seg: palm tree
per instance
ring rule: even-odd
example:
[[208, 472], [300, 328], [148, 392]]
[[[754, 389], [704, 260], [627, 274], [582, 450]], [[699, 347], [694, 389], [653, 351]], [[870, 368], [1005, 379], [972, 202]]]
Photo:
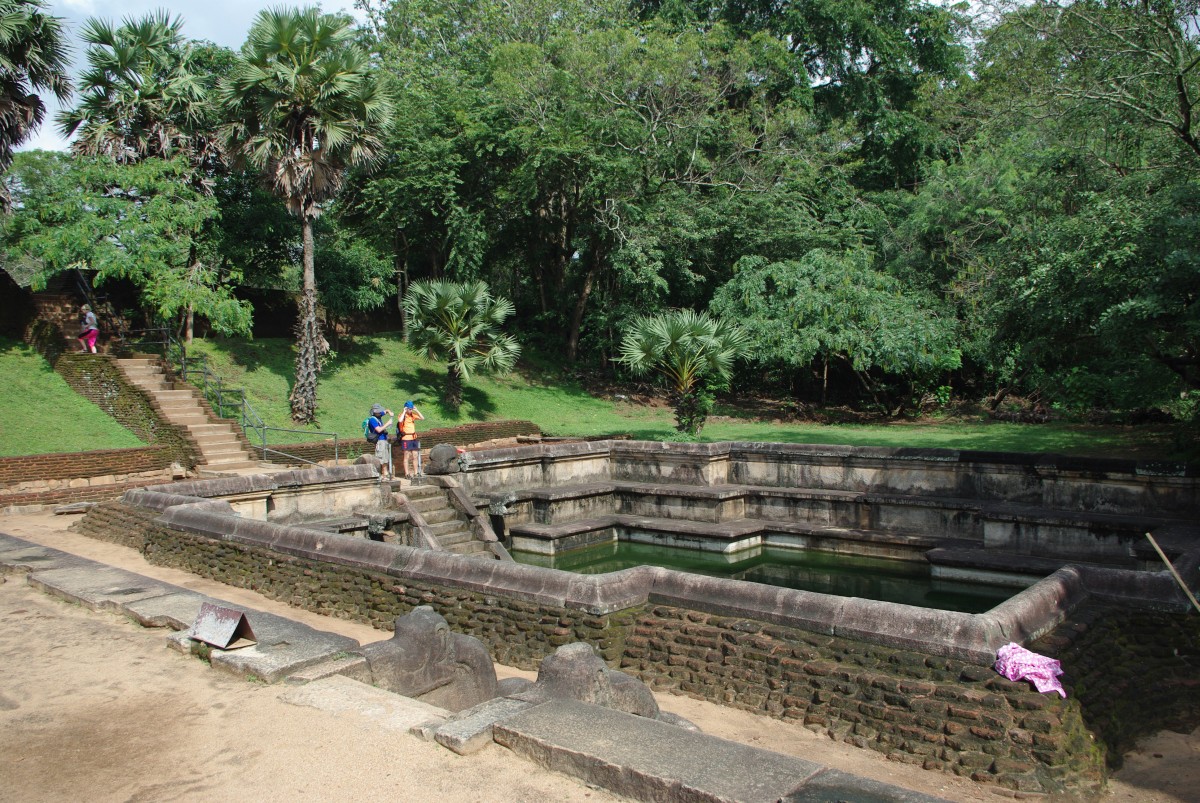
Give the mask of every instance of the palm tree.
[[80, 155], [104, 155], [122, 164], [158, 157], [169, 158], [182, 152], [196, 163], [202, 158], [195, 151], [205, 152], [214, 139], [197, 130], [202, 117], [206, 90], [191, 66], [191, 48], [181, 34], [182, 20], [159, 10], [139, 19], [127, 18], [118, 28], [103, 19], [88, 19], [80, 35], [87, 45], [86, 56], [88, 67], [79, 79], [80, 103], [58, 114], [59, 129], [64, 136], [73, 137], [72, 150]]
[[[45, 105], [34, 90], [52, 91], [61, 102], [70, 98], [71, 90], [67, 70], [67, 48], [59, 18], [43, 13], [44, 3], [40, 0], [0, 0], [0, 173], [7, 170], [12, 161], [14, 149], [25, 141], [45, 117]], [[0, 189], [0, 209], [8, 209], [8, 200], [6, 191]]]
[[336, 196], [349, 166], [372, 166], [383, 152], [383, 135], [391, 120], [392, 104], [372, 71], [367, 54], [354, 43], [350, 18], [338, 15], [323, 15], [316, 9], [299, 10], [278, 8], [259, 12], [228, 80], [221, 83], [220, 95], [227, 122], [223, 132], [229, 155], [236, 161], [261, 172], [292, 214], [301, 219], [303, 236], [303, 287], [299, 303], [298, 342], [295, 383], [290, 398], [293, 419], [304, 424], [315, 420], [317, 380], [321, 359], [329, 348], [321, 334], [317, 312], [313, 232], [313, 222], [321, 214], [321, 204]]
[[511, 370], [520, 354], [520, 346], [512, 337], [502, 333], [499, 328], [513, 312], [513, 305], [508, 299], [492, 296], [486, 282], [458, 283], [443, 280], [427, 280], [411, 283], [403, 303], [408, 322], [407, 340], [412, 347], [422, 351], [430, 358], [447, 364], [447, 380], [444, 401], [451, 408], [460, 407], [462, 400], [463, 384], [474, 373], [485, 371], [506, 372]]
[[671, 399], [674, 406], [677, 430], [695, 436], [700, 432], [712, 407], [712, 398], [708, 385], [709, 380], [728, 381], [733, 363], [745, 350], [747, 337], [741, 328], [723, 319], [713, 318], [706, 313], [684, 309], [638, 318], [632, 323], [622, 342], [621, 355], [616, 361], [625, 364], [636, 376], [656, 369], [667, 378], [671, 386]]

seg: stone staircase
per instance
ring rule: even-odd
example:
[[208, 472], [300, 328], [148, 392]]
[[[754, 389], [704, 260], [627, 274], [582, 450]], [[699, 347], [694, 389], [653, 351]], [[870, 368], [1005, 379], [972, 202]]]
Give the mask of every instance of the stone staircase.
[[495, 556], [485, 543], [473, 537], [468, 521], [453, 508], [442, 489], [433, 485], [413, 485], [404, 486], [403, 493], [407, 498], [410, 509], [420, 515], [440, 545], [447, 551], [464, 556], [495, 560]]
[[199, 448], [201, 455], [198, 467], [201, 471], [224, 473], [260, 468], [261, 464], [248, 450], [238, 434], [234, 423], [217, 419], [209, 413], [207, 405], [196, 388], [184, 383], [176, 383], [168, 381], [157, 358], [118, 358], [117, 363], [130, 382], [144, 390], [154, 398], [165, 419], [174, 425], [186, 428]]

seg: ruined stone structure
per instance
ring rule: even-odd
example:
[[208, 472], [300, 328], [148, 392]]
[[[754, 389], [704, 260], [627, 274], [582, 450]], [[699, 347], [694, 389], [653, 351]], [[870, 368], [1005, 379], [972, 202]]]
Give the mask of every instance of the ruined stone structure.
[[[639, 515], [651, 534], [681, 521], [686, 499], [699, 499], [713, 531], [734, 518], [709, 501], [751, 509], [762, 533], [811, 537], [822, 521], [853, 513], [861, 524], [845, 543], [888, 538], [887, 523], [909, 522], [904, 531], [954, 537], [984, 558], [991, 543], [1022, 559], [1051, 562], [1046, 577], [985, 614], [963, 614], [789, 590], [645, 567], [586, 577], [499, 561], [481, 561], [271, 521], [297, 499], [334, 498], [340, 485], [369, 496], [373, 468], [357, 466], [258, 481], [253, 489], [190, 483], [131, 492], [119, 503], [98, 506], [77, 526], [84, 532], [137, 546], [152, 561], [246, 587], [307, 608], [387, 626], [420, 606], [430, 606], [454, 631], [480, 639], [497, 661], [532, 669], [561, 645], [586, 641], [604, 661], [653, 685], [784, 718], [902, 761], [1024, 791], [1087, 790], [1102, 782], [1108, 733], [1116, 745], [1170, 716], [1200, 718], [1194, 692], [1200, 628], [1181, 613], [1187, 603], [1166, 572], [1143, 560], [1131, 534], [1146, 525], [1164, 536], [1177, 570], [1196, 583], [1197, 541], [1185, 522], [1196, 510], [1197, 482], [1185, 469], [1163, 470], [1124, 464], [944, 452], [727, 444], [688, 447], [612, 442], [476, 452], [456, 477], [477, 502], [494, 499], [509, 515], [537, 525], [536, 501], [552, 501], [557, 488], [569, 497], [608, 496], [604, 504], [645, 505], [642, 513], [599, 511], [602, 516]], [[997, 648], [1011, 640], [1063, 659], [1068, 687], [1079, 680], [1079, 693], [1063, 700], [1006, 680], [989, 668]], [[1112, 703], [1149, 688], [1159, 704], [1141, 707], [1134, 722]], [[1136, 652], [1148, 632], [1177, 640], [1174, 654]], [[769, 500], [813, 515], [789, 531]], [[1100, 562], [1089, 566], [1072, 561], [1088, 537], [1098, 542]], [[232, 506], [266, 511], [263, 519], [232, 515]], [[1086, 637], [1103, 623], [1111, 638], [1101, 645]], [[635, 497], [636, 484], [656, 486], [659, 492]], [[1099, 649], [1111, 671], [1097, 672]]]

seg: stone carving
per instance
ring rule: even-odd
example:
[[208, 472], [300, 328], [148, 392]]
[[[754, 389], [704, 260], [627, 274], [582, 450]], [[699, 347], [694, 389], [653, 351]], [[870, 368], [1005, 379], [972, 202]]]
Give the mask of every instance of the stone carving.
[[497, 696], [497, 680], [494, 666], [485, 646], [478, 639], [451, 631], [445, 619], [429, 606], [421, 606], [395, 620], [395, 631], [392, 639], [363, 647], [373, 684], [381, 688], [456, 712], [469, 708]]
[[570, 699], [601, 706], [695, 730], [696, 726], [681, 717], [661, 711], [649, 687], [638, 679], [608, 667], [587, 642], [578, 642], [562, 646], [542, 660], [537, 680], [524, 690], [512, 695], [526, 701], [538, 703], [553, 699]]
[[425, 467], [426, 473], [433, 475], [444, 475], [454, 473], [460, 470], [459, 455], [457, 448], [450, 444], [443, 443], [435, 445], [429, 450], [427, 463]]

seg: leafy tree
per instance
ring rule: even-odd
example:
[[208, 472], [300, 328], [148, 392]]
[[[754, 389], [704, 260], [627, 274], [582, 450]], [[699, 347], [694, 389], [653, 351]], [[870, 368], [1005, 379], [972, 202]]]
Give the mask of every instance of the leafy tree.
[[16, 202], [15, 212], [4, 223], [5, 260], [11, 273], [22, 274], [33, 289], [41, 289], [52, 274], [77, 267], [95, 271], [98, 282], [125, 278], [139, 287], [143, 307], [159, 320], [169, 320], [190, 304], [205, 310], [215, 330], [228, 334], [249, 333], [250, 306], [234, 298], [230, 287], [210, 269], [195, 270], [190, 257], [197, 232], [217, 214], [215, 202], [185, 181], [191, 166], [182, 157], [172, 160], [154, 159], [123, 166], [105, 158], [74, 157], [41, 151], [18, 154], [6, 180]]
[[444, 402], [455, 410], [461, 405], [463, 384], [476, 372], [509, 372], [522, 351], [516, 340], [501, 331], [502, 324], [513, 312], [513, 305], [506, 298], [492, 296], [486, 282], [459, 283], [442, 280], [425, 280], [412, 283], [403, 301], [409, 323], [407, 339], [412, 347], [423, 352], [430, 358], [447, 364], [447, 379]]
[[313, 222], [322, 212], [321, 204], [337, 195], [349, 166], [372, 164], [381, 155], [384, 133], [392, 118], [392, 104], [373, 72], [368, 55], [356, 45], [349, 17], [322, 14], [316, 9], [297, 10], [278, 9], [259, 12], [229, 78], [221, 87], [221, 98], [228, 120], [224, 136], [232, 158], [261, 172], [292, 214], [301, 220], [303, 240], [302, 290], [299, 307], [296, 377], [290, 398], [293, 420], [305, 424], [315, 420], [317, 384], [321, 358], [328, 348], [321, 334], [317, 306]]
[[624, 335], [618, 360], [636, 375], [657, 371], [666, 378], [670, 386], [678, 431], [694, 436], [699, 434], [713, 406], [712, 388], [729, 380], [733, 362], [743, 354], [747, 340], [744, 330], [723, 318], [713, 318], [706, 313], [683, 309], [652, 316], [643, 316], [633, 321]]
[[1193, 171], [1200, 165], [1200, 65], [1200, 36], [1194, 3], [1189, 0], [1152, 0], [1136, 3], [1119, 0], [1042, 0], [1029, 5], [1007, 6], [981, 48], [981, 71], [1011, 90], [1018, 106], [1038, 116], [1063, 115], [1099, 158], [1123, 168], [1175, 159], [1176, 154], [1155, 153], [1142, 142], [1147, 132], [1160, 131], [1177, 142]]
[[[67, 101], [71, 92], [67, 69], [67, 49], [60, 20], [42, 12], [46, 5], [40, 0], [0, 0], [0, 174], [7, 170], [12, 161], [14, 151], [44, 119], [45, 105], [35, 90], [50, 91], [61, 101]], [[9, 201], [8, 197], [0, 197], [0, 209], [7, 210]]]
[[831, 361], [847, 367], [879, 404], [879, 373], [908, 378], [914, 391], [924, 391], [923, 383], [960, 365], [954, 320], [941, 314], [932, 298], [906, 289], [897, 280], [871, 268], [869, 254], [861, 249], [840, 255], [817, 248], [798, 260], [772, 262], [760, 257], [745, 257], [736, 264], [734, 277], [717, 291], [711, 306], [715, 313], [739, 321], [748, 333], [747, 356], [762, 366], [784, 366], [794, 371], [819, 366], [823, 401]]
[[157, 157], [169, 158], [181, 153], [190, 158], [199, 143], [211, 141], [196, 130], [206, 98], [203, 85], [191, 66], [191, 51], [182, 35], [182, 18], [171, 18], [165, 11], [158, 11], [138, 19], [128, 18], [118, 27], [103, 19], [88, 19], [80, 35], [88, 46], [85, 54], [88, 66], [81, 76], [79, 103], [57, 115], [62, 135], [75, 138], [71, 146], [76, 153], [93, 156], [102, 155], [122, 164]]

